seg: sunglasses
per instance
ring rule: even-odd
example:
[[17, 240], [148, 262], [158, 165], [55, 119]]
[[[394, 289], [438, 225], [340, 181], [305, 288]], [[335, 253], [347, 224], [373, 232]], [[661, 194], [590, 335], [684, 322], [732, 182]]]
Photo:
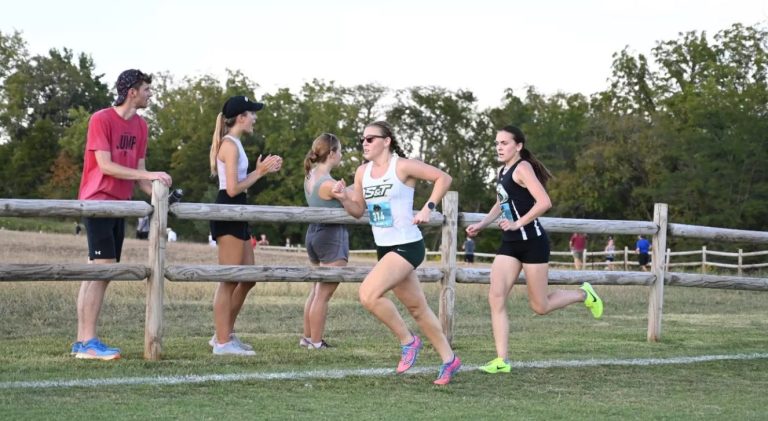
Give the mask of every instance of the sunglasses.
[[359, 139], [360, 144], [363, 144], [364, 142], [369, 144], [374, 142], [373, 141], [377, 138], [385, 138], [388, 136], [376, 135], [372, 135], [364, 137], [363, 137]]

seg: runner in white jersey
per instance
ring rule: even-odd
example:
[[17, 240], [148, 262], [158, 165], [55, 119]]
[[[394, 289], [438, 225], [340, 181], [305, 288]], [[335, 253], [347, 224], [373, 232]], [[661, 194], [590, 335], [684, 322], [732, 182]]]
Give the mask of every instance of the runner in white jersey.
[[512, 370], [507, 357], [509, 336], [508, 317], [506, 308], [508, 296], [521, 271], [525, 271], [527, 289], [530, 307], [539, 315], [547, 314], [557, 309], [583, 301], [595, 318], [601, 317], [604, 305], [589, 283], [583, 283], [580, 290], [564, 290], [548, 291], [548, 271], [550, 251], [549, 242], [545, 231], [537, 219], [551, 207], [551, 201], [544, 187], [551, 174], [525, 147], [526, 135], [516, 126], [506, 126], [497, 132], [495, 143], [498, 159], [504, 166], [499, 172], [497, 188], [497, 200], [483, 220], [466, 228], [467, 236], [475, 237], [482, 229], [502, 216], [497, 222], [503, 232], [502, 241], [492, 264], [488, 299], [491, 310], [491, 321], [497, 357], [479, 369], [488, 373], [508, 373]]
[[[406, 159], [388, 123], [379, 121], [369, 124], [364, 130], [361, 142], [364, 157], [368, 162], [357, 168], [353, 189], [347, 189], [343, 180], [339, 181], [333, 191], [334, 195], [351, 215], [360, 218], [367, 209], [377, 248], [378, 262], [368, 274], [360, 287], [359, 294], [362, 305], [388, 327], [400, 341], [402, 356], [395, 372], [402, 373], [412, 367], [423, 345], [421, 338], [410, 331], [392, 301], [384, 295], [391, 290], [410, 312], [423, 333], [430, 341], [443, 361], [435, 384], [446, 385], [461, 366], [461, 361], [454, 353], [435, 314], [429, 307], [415, 271], [425, 258], [425, 250], [422, 235], [416, 224], [429, 222], [432, 211], [448, 190], [452, 181], [449, 175], [437, 168], [417, 160]], [[414, 217], [413, 208], [414, 187], [418, 179], [434, 182], [433, 190], [428, 200]]]

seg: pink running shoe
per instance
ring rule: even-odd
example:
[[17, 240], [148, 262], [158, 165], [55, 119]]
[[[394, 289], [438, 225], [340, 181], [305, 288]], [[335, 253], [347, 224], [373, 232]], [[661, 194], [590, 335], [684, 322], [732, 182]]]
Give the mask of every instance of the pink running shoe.
[[454, 375], [457, 373], [461, 366], [461, 360], [454, 353], [454, 357], [452, 361], [448, 363], [442, 364], [440, 368], [438, 377], [433, 383], [436, 385], [445, 385], [449, 383]]
[[406, 345], [402, 345], [401, 358], [398, 365], [396, 369], [396, 373], [399, 374], [403, 373], [409, 369], [414, 365], [419, 354], [423, 346], [421, 339], [417, 335], [413, 335], [414, 339], [410, 344]]

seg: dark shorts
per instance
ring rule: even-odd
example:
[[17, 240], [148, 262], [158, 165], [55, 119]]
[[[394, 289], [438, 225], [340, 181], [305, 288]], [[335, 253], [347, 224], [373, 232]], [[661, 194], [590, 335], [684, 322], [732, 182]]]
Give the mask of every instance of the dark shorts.
[[347, 229], [344, 225], [332, 224], [310, 224], [305, 237], [305, 242], [309, 259], [313, 264], [324, 263], [329, 263], [340, 260], [349, 261], [349, 238]]
[[[248, 223], [244, 221], [210, 221], [210, 231], [213, 239], [218, 239], [218, 237], [225, 235], [231, 235], [244, 241], [250, 240], [250, 232]], [[247, 202], [247, 197], [245, 192], [239, 194], [234, 197], [230, 197], [226, 192], [226, 190], [219, 190], [215, 202], [217, 204], [234, 204], [245, 205]]]
[[646, 266], [649, 264], [650, 260], [650, 255], [647, 253], [640, 253], [638, 257], [638, 262], [640, 266]]
[[464, 257], [464, 261], [468, 263], [474, 263], [474, 254], [465, 254]]
[[82, 222], [85, 227], [89, 251], [89, 260], [102, 259], [115, 259], [118, 263], [120, 260], [124, 238], [125, 222], [124, 218], [93, 218], [85, 217]]
[[613, 262], [615, 259], [615, 257], [613, 256], [606, 256], [605, 259], [605, 261], [609, 262]]
[[411, 264], [416, 269], [424, 260], [426, 253], [423, 239], [422, 239], [415, 242], [406, 244], [391, 246], [377, 246], [377, 256], [379, 261], [385, 255], [390, 252], [393, 252], [401, 256]]
[[519, 241], [503, 241], [497, 252], [498, 255], [503, 255], [512, 257], [523, 263], [530, 264], [549, 263], [550, 249], [549, 241], [547, 236], [540, 236], [529, 240]]

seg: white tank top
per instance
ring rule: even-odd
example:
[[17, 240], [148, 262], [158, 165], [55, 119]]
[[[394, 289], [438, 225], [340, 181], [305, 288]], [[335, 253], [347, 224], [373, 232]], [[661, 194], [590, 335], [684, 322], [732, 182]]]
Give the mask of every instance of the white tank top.
[[[247, 177], [247, 171], [249, 162], [240, 140], [230, 135], [225, 135], [224, 138], [227, 138], [233, 142], [238, 148], [238, 160], [237, 173], [238, 183]], [[220, 190], [226, 190], [226, 170], [224, 162], [223, 162], [217, 158], [217, 171], [219, 182], [219, 186]]]
[[372, 162], [368, 163], [365, 167], [362, 188], [369, 215], [369, 223], [371, 224], [375, 242], [377, 246], [391, 246], [411, 243], [422, 239], [422, 234], [418, 227], [412, 223], [413, 219], [413, 205], [414, 189], [400, 181], [396, 174], [397, 156], [393, 155], [390, 161], [387, 171], [382, 177], [375, 179], [371, 176]]

